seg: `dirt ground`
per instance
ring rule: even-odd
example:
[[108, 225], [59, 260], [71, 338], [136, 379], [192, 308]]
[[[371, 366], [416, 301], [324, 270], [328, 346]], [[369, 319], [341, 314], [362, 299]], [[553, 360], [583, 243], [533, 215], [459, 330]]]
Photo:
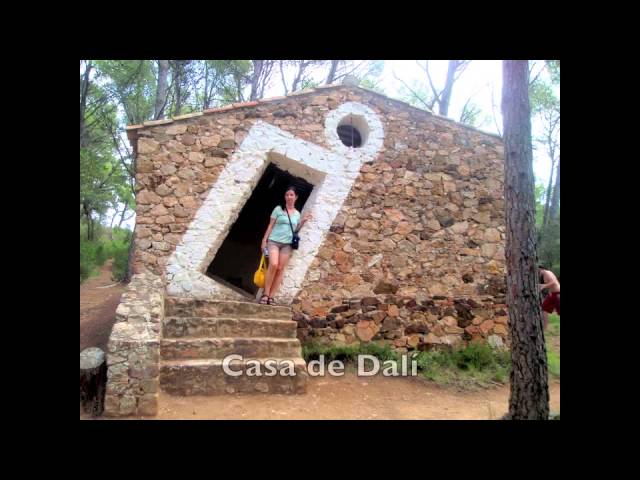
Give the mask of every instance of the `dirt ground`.
[[112, 259], [103, 265], [98, 276], [87, 279], [80, 287], [80, 351], [89, 347], [98, 347], [106, 351], [108, 339], [115, 321], [115, 313], [121, 294], [125, 291], [126, 286], [111, 279]]
[[[476, 391], [460, 391], [454, 388], [440, 387], [424, 378], [356, 377], [354, 369], [347, 369], [343, 377], [315, 377], [310, 379], [307, 393], [300, 395], [246, 394], [235, 395], [178, 397], [169, 395], [161, 391], [159, 395], [159, 412], [155, 419], [270, 419], [483, 419], [498, 419], [508, 410], [509, 386], [504, 386]], [[105, 349], [115, 318], [115, 310], [125, 286], [121, 284], [113, 285], [110, 274], [111, 263], [107, 262], [99, 276], [87, 280], [80, 288], [80, 350], [93, 345]], [[554, 379], [550, 383], [551, 411], [560, 411], [560, 382]], [[81, 412], [80, 419], [91, 418]]]
[[[201, 396], [187, 397], [175, 397], [161, 392], [158, 419], [308, 419], [408, 419], [497, 419], [508, 411], [509, 386], [473, 392], [461, 392], [454, 389], [442, 388], [422, 378], [357, 377], [353, 371], [342, 377], [318, 377], [311, 380], [306, 395], [267, 395], [263, 394], [205, 397]], [[560, 382], [550, 384], [551, 408], [555, 412], [560, 410]]]

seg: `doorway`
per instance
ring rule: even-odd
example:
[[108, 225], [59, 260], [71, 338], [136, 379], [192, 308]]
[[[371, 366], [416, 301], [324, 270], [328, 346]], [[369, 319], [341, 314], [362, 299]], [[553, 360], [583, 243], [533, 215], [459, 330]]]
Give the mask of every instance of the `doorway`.
[[283, 205], [285, 191], [288, 186], [294, 186], [298, 193], [298, 199], [295, 206], [298, 211], [302, 210], [313, 189], [313, 185], [303, 178], [295, 176], [270, 162], [252, 193], [206, 271], [207, 276], [217, 281], [249, 298], [255, 298], [259, 288], [253, 283], [253, 276], [258, 267], [261, 258], [260, 245], [270, 220], [270, 215], [276, 205]]

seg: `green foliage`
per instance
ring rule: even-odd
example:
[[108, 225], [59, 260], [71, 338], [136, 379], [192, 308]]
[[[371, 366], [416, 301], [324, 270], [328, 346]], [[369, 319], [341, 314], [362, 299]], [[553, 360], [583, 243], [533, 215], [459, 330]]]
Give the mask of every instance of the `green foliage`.
[[550, 375], [556, 378], [560, 378], [560, 357], [559, 353], [552, 351], [547, 348], [547, 357], [548, 371]]
[[109, 229], [101, 229], [98, 233], [96, 239], [92, 241], [87, 240], [87, 233], [88, 224], [81, 222], [80, 227], [80, 274], [81, 282], [96, 274], [101, 266], [109, 259], [114, 259], [112, 271], [114, 279], [120, 281], [124, 278], [127, 269], [128, 253], [132, 234], [129, 230], [116, 227], [110, 232]]
[[480, 118], [482, 111], [478, 105], [473, 102], [469, 100], [464, 106], [460, 118], [460, 123], [461, 123], [476, 127], [480, 127], [486, 122], [486, 118], [480, 122]]
[[401, 100], [419, 108], [431, 110], [434, 102], [433, 95], [424, 83], [414, 79], [409, 85], [402, 85], [398, 91], [398, 95]]
[[386, 95], [384, 89], [379, 83], [375, 81], [370, 78], [365, 78], [360, 81], [359, 86], [374, 91], [383, 95]]
[[542, 235], [541, 240], [537, 246], [537, 250], [539, 261], [548, 267], [558, 278], [560, 275], [560, 218], [558, 215], [558, 219], [550, 220]]
[[154, 71], [154, 62], [150, 60], [104, 60], [95, 62], [97, 67], [97, 81], [103, 83], [106, 89], [119, 103], [124, 110], [128, 124], [139, 124], [152, 118], [157, 84]]
[[551, 81], [553, 85], [560, 85], [560, 60], [546, 60], [545, 63], [550, 76]]
[[300, 87], [300, 90], [315, 88], [321, 85], [321, 82], [318, 80], [316, 80], [309, 78], [302, 80]]
[[96, 252], [97, 246], [95, 242], [88, 242], [81, 234], [80, 245], [80, 280], [81, 282], [85, 280], [95, 273], [97, 260], [96, 259]]
[[550, 337], [556, 337], [560, 336], [560, 317], [556, 313], [549, 315], [549, 323], [546, 331], [546, 335]]
[[251, 60], [225, 60], [221, 61], [208, 61], [215, 72], [216, 78], [215, 84], [216, 86], [213, 105], [218, 106], [228, 105], [227, 104], [244, 100], [244, 95], [243, 91], [248, 84], [253, 66]]
[[118, 281], [122, 281], [125, 277], [127, 272], [129, 248], [132, 237], [132, 232], [127, 229], [121, 229], [116, 227], [114, 230], [113, 241], [111, 242], [110, 257], [114, 259], [112, 270], [113, 278]]
[[435, 350], [418, 353], [416, 357], [419, 370], [423, 376], [439, 384], [456, 386], [460, 388], [469, 389], [489, 386], [492, 382], [503, 383], [507, 381], [510, 367], [510, 353], [505, 350], [493, 350], [486, 344], [472, 344], [457, 349]]
[[343, 345], [321, 345], [317, 343], [310, 343], [302, 346], [302, 352], [303, 358], [307, 361], [319, 359], [320, 355], [324, 355], [325, 361], [339, 360], [345, 362], [357, 362], [357, 355], [372, 355], [382, 361], [392, 360], [399, 361], [400, 359], [399, 355], [390, 348], [389, 344], [381, 345], [374, 343]]

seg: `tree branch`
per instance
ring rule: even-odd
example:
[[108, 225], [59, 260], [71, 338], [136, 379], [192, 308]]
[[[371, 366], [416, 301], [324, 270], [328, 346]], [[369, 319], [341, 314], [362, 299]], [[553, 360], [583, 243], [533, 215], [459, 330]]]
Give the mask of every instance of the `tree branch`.
[[442, 92], [438, 92], [435, 87], [432, 81], [432, 80], [428, 67], [428, 61], [424, 61], [426, 62], [424, 68], [427, 74], [428, 80], [434, 96], [434, 101], [433, 99], [432, 106], [436, 103], [440, 104]]
[[431, 113], [431, 108], [412, 88], [395, 74], [395, 71], [392, 71], [393, 76], [404, 85], [417, 100], [419, 100]]
[[288, 91], [286, 81], [283, 70], [283, 61], [281, 60], [280, 59], [279, 63], [282, 80], [284, 88], [284, 94], [287, 95], [288, 93]]

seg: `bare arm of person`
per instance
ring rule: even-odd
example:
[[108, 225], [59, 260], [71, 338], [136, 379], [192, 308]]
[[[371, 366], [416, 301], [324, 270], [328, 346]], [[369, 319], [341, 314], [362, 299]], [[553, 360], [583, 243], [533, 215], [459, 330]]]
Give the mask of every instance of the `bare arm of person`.
[[264, 236], [261, 243], [261, 250], [265, 249], [267, 244], [267, 240], [272, 230], [276, 220], [275, 218], [270, 217], [270, 222], [268, 226]]
[[557, 279], [553, 273], [549, 271], [545, 271], [543, 274], [543, 278], [545, 282], [544, 284], [540, 284], [540, 288], [541, 290], [550, 288], [558, 283]]
[[301, 219], [297, 230], [298, 231], [299, 231], [305, 223], [313, 218], [312, 212], [310, 210], [308, 213], [307, 211]]

